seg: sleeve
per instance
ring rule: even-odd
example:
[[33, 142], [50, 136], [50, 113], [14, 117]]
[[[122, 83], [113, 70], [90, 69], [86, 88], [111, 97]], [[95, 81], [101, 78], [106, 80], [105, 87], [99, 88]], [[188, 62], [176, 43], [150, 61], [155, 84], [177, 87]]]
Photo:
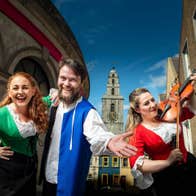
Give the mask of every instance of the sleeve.
[[108, 131], [105, 125], [97, 111], [93, 109], [92, 109], [89, 111], [84, 123], [84, 134], [86, 137], [91, 146], [90, 148], [94, 155], [112, 155], [114, 154], [107, 149], [107, 145], [109, 141], [114, 135], [113, 133]]
[[134, 166], [136, 161], [140, 156], [144, 156], [144, 145], [143, 136], [141, 136], [140, 130], [142, 130], [137, 128], [137, 126], [134, 131], [134, 135], [130, 137], [129, 143], [137, 148], [137, 152], [136, 155], [132, 156], [129, 159], [131, 168], [132, 167]]
[[135, 186], [136, 186], [141, 189], [145, 189], [151, 186], [154, 181], [154, 180], [151, 173], [143, 173], [138, 169], [137, 168], [138, 164], [140, 166], [142, 166], [143, 162], [145, 157], [143, 156], [139, 156], [135, 163], [135, 164], [132, 169], [131, 172], [135, 180]]
[[0, 107], [0, 120], [1, 118], [0, 123], [0, 133], [2, 130], [6, 130], [8, 125], [10, 126], [9, 119], [7, 119], [8, 117], [8, 113], [9, 115], [7, 108], [6, 110], [6, 106], [2, 106], [4, 107]]
[[42, 97], [43, 102], [47, 105], [48, 109], [52, 104], [52, 102], [49, 95], [48, 96]]
[[[0, 120], [1, 118], [0, 125], [0, 133], [2, 129], [2, 125], [4, 121], [2, 120], [3, 118], [2, 117], [4, 116], [2, 112], [2, 108], [0, 108]], [[0, 137], [1, 137], [1, 136], [0, 135]]]
[[129, 141], [130, 144], [135, 146], [138, 150], [136, 154], [136, 155], [130, 157], [129, 159], [131, 168], [131, 172], [135, 180], [135, 186], [136, 186], [141, 189], [145, 189], [151, 186], [153, 182], [153, 178], [151, 173], [147, 173], [143, 174], [138, 168], [138, 166], [142, 166], [143, 164], [144, 159], [148, 158], [145, 155], [144, 148], [144, 144], [143, 137], [145, 137], [145, 135], [141, 135], [141, 126], [138, 130], [137, 126], [134, 131], [134, 135], [132, 136], [131, 137]]

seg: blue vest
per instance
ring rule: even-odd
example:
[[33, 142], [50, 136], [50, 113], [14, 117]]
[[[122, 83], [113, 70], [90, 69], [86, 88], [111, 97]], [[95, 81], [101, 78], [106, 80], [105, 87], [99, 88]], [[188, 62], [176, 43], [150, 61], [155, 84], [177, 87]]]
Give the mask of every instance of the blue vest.
[[88, 101], [83, 98], [83, 99], [75, 108], [68, 112], [64, 114], [62, 126], [60, 145], [59, 155], [58, 176], [57, 192], [57, 196], [80, 196], [84, 194], [85, 190], [85, 186], [86, 180], [88, 173], [91, 155], [90, 146], [83, 133], [83, 125], [87, 115], [89, 111], [93, 107]]

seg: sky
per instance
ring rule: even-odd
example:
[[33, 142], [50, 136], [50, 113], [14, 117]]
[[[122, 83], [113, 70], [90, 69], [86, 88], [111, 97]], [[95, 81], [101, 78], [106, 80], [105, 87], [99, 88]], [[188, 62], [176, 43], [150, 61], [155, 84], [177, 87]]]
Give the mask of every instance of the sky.
[[158, 94], [165, 93], [166, 85], [166, 66], [167, 58], [177, 56], [179, 51], [182, 10], [182, 0], [142, 0], [138, 1], [134, 0], [51, 0], [59, 11], [71, 29], [78, 43], [81, 50], [88, 70], [90, 81], [90, 91], [89, 100], [97, 109], [100, 114], [102, 105], [101, 100], [102, 96], [106, 93], [106, 87], [110, 70], [114, 67], [119, 76], [120, 88], [120, 95], [124, 97], [124, 118], [125, 120], [129, 104], [128, 97], [131, 91], [139, 87], [145, 87], [149, 89], [158, 102]]

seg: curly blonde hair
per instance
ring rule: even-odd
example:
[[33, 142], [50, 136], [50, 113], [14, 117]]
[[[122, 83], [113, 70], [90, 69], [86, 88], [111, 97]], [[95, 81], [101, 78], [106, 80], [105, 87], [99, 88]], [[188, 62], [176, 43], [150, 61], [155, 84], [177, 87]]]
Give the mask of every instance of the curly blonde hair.
[[0, 107], [10, 104], [12, 101], [8, 94], [10, 88], [10, 84], [13, 79], [18, 76], [24, 77], [25, 78], [30, 82], [31, 86], [35, 88], [35, 94], [31, 99], [31, 100], [28, 105], [28, 113], [29, 117], [35, 124], [38, 131], [38, 133], [42, 133], [46, 132], [48, 125], [48, 109], [45, 103], [43, 102], [41, 93], [37, 84], [37, 83], [33, 77], [29, 74], [25, 72], [16, 72], [15, 74], [9, 77], [7, 84], [7, 92], [4, 98], [0, 103]]
[[139, 107], [139, 96], [144, 93], [148, 92], [150, 91], [145, 88], [138, 88], [134, 90], [130, 93], [129, 97], [130, 107], [128, 111], [127, 121], [126, 122], [125, 129], [128, 131], [133, 130], [138, 124], [142, 122], [142, 118], [140, 114], [136, 112], [136, 109], [140, 108]]

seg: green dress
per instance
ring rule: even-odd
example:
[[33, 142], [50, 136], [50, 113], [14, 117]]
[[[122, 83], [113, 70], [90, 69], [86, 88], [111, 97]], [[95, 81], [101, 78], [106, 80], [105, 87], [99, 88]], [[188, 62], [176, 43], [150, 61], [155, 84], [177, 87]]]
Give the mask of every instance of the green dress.
[[[10, 146], [13, 151], [16, 152], [23, 154], [27, 156], [33, 156], [36, 152], [36, 144], [37, 138], [36, 134], [35, 136], [28, 137], [26, 138], [22, 137], [17, 126], [13, 116], [10, 112], [8, 108], [8, 106], [5, 106], [0, 108], [0, 135], [1, 145], [4, 146]], [[47, 105], [49, 107], [51, 104], [50, 97], [48, 96], [46, 97], [44, 97], [43, 100]]]
[[[36, 147], [37, 137], [35, 125], [33, 122], [24, 123], [19, 121], [16, 114], [14, 114], [9, 105], [0, 108], [0, 136], [1, 146], [9, 146], [14, 153], [9, 160], [5, 160], [0, 157], [0, 195], [7, 196], [16, 196], [21, 195], [36, 196], [36, 182], [37, 162], [37, 158]], [[48, 108], [51, 104], [51, 103], [49, 96], [42, 99], [47, 104]]]

